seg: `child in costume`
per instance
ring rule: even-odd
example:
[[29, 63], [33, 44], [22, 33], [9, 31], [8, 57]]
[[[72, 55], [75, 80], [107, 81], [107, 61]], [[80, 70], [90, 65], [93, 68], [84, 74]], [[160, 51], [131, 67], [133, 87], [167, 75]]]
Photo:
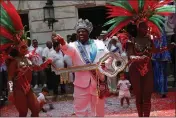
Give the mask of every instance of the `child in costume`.
[[129, 80], [126, 79], [125, 74], [126, 73], [122, 72], [118, 75], [120, 75], [120, 80], [118, 82], [117, 87], [119, 90], [119, 98], [121, 102], [121, 106], [123, 106], [124, 99], [126, 99], [128, 106], [130, 105], [129, 98], [131, 97], [130, 92], [129, 90], [131, 85], [129, 81]]
[[32, 90], [30, 85], [32, 78], [32, 71], [35, 70], [41, 70], [45, 68], [50, 62], [51, 64], [51, 60], [48, 60], [41, 65], [40, 66], [32, 65], [32, 62], [30, 61], [35, 54], [28, 54], [27, 47], [28, 49], [26, 39], [27, 39], [26, 34], [24, 31], [24, 28], [22, 24], [21, 19], [12, 3], [8, 0], [7, 2], [3, 1], [0, 2], [0, 10], [1, 14], [0, 21], [1, 19], [0, 26], [0, 37], [1, 41], [0, 46], [0, 50], [4, 50], [5, 52], [2, 56], [1, 54], [0, 60], [6, 60], [7, 69], [8, 73], [8, 87], [9, 92], [8, 96], [9, 100], [13, 102], [18, 112], [20, 117], [26, 117], [29, 109], [31, 110], [31, 116], [36, 117], [40, 116], [39, 115], [40, 107], [36, 97]]
[[113, 25], [109, 28], [108, 33], [109, 33], [107, 36], [111, 37], [117, 33], [118, 31], [122, 29], [130, 23], [134, 24], [134, 28], [130, 27], [127, 28], [129, 33], [132, 37], [130, 41], [126, 42], [126, 49], [128, 57], [129, 63], [128, 62], [129, 69], [129, 73], [131, 82], [136, 99], [136, 105], [138, 113], [138, 116], [143, 117], [148, 117], [150, 116], [151, 104], [151, 97], [153, 90], [153, 73], [152, 69], [151, 58], [152, 54], [156, 53], [163, 52], [176, 46], [174, 43], [164, 47], [160, 48], [155, 48], [153, 41], [152, 39], [151, 41], [151, 36], [152, 34], [155, 38], [156, 39], [160, 39], [161, 35], [163, 31], [161, 27], [165, 24], [164, 23], [165, 20], [163, 16], [167, 16], [175, 12], [175, 6], [173, 5], [166, 5], [174, 1], [172, 0], [154, 1], [144, 0], [127, 0], [121, 1], [122, 0], [117, 0], [112, 2], [108, 2], [106, 6], [107, 7], [109, 12], [107, 13], [109, 14], [108, 18], [114, 18], [105, 23], [105, 26], [110, 24]]

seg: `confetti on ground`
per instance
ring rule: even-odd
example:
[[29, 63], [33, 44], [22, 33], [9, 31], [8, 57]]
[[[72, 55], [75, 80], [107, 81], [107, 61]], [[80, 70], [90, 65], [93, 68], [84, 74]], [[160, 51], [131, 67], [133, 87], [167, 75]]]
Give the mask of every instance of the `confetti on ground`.
[[[175, 115], [175, 97], [176, 97], [174, 92], [170, 92], [169, 94], [168, 92], [167, 98], [160, 98], [160, 96], [156, 94], [153, 94], [152, 99], [152, 103], [151, 116], [158, 116], [156, 117], [163, 116], [170, 116], [174, 117]], [[124, 103], [124, 107], [121, 107], [120, 104], [118, 97], [109, 97], [111, 98], [107, 98], [105, 104], [105, 116], [137, 116], [137, 112], [135, 104], [135, 100], [134, 97], [131, 98], [129, 107], [128, 108], [125, 101]], [[72, 116], [74, 112], [73, 107], [73, 101], [71, 100], [67, 100], [69, 101], [61, 101], [55, 102], [53, 103], [54, 107], [54, 109], [53, 110], [49, 110], [49, 106], [47, 105], [43, 106], [48, 110], [47, 113], [40, 112], [40, 117], [67, 117]], [[3, 117], [18, 116], [18, 113], [15, 108], [14, 105], [8, 105], [4, 107], [3, 107], [0, 112], [0, 115]], [[29, 110], [28, 116], [30, 116], [30, 112]], [[90, 113], [90, 110], [89, 111]]]

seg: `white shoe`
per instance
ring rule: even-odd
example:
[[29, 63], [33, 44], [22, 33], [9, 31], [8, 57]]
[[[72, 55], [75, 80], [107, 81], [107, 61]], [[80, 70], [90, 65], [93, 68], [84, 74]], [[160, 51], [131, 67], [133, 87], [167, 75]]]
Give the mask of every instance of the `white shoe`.
[[46, 83], [45, 85], [44, 83], [43, 87], [47, 87]]
[[35, 84], [34, 89], [37, 89], [38, 87], [38, 85], [36, 85]]

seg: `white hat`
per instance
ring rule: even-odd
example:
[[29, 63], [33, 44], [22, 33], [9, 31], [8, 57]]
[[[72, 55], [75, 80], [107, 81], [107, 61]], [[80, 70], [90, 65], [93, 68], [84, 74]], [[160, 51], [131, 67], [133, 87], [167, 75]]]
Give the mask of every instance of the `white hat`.
[[88, 19], [84, 20], [83, 19], [79, 19], [75, 27], [75, 30], [78, 31], [80, 29], [86, 29], [89, 33], [90, 34], [93, 29], [93, 26], [91, 22], [90, 23]]
[[109, 32], [103, 30], [100, 35], [105, 35]]
[[110, 39], [113, 39], [118, 40], [117, 36], [114, 36]]

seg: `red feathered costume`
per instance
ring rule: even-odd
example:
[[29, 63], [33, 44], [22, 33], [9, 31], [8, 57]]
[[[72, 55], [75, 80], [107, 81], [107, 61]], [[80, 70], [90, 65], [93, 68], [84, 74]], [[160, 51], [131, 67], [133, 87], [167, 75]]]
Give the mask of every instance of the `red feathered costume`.
[[[130, 78], [133, 89], [136, 99], [136, 105], [138, 113], [138, 116], [143, 117], [148, 117], [150, 116], [151, 104], [151, 97], [153, 90], [153, 74], [151, 61], [151, 57], [153, 53], [157, 53], [162, 52], [171, 48], [175, 47], [175, 44], [171, 44], [167, 47], [160, 49], [156, 49], [154, 45], [152, 40], [150, 40], [150, 36], [152, 35], [157, 37], [158, 40], [161, 35], [162, 35], [162, 24], [163, 26], [165, 20], [163, 16], [166, 16], [172, 14], [175, 10], [175, 6], [171, 5], [166, 5], [169, 3], [174, 1], [172, 0], [165, 0], [161, 1], [157, 0], [117, 0], [112, 2], [108, 2], [107, 6], [109, 15], [108, 18], [113, 18], [104, 24], [108, 25], [112, 24], [108, 31], [109, 32], [108, 36], [110, 36], [110, 37], [114, 35], [120, 30], [131, 22], [132, 23], [136, 25], [135, 29], [132, 28], [134, 27], [127, 28], [130, 29], [126, 32], [130, 32], [129, 34], [134, 37], [128, 42], [126, 42], [129, 36], [124, 33], [118, 35], [119, 38], [127, 52], [129, 59], [129, 70]], [[133, 36], [136, 32], [137, 36]], [[132, 30], [135, 30], [135, 32], [133, 31]]]
[[33, 56], [37, 56], [34, 54], [32, 55], [28, 54], [27, 47], [25, 39], [27, 38], [25, 34], [21, 19], [16, 10], [9, 0], [7, 2], [7, 3], [3, 1], [0, 2], [1, 15], [0, 20], [1, 20], [0, 25], [0, 36], [1, 40], [0, 47], [0, 51], [4, 51], [0, 56], [0, 62], [6, 61], [7, 68], [8, 72], [8, 76], [9, 96], [9, 100], [14, 103], [19, 113], [20, 118], [21, 117], [26, 117], [28, 112], [28, 109], [30, 109], [33, 117], [37, 117], [39, 116], [40, 106], [37, 100], [37, 98], [33, 92], [30, 86], [32, 78], [32, 71], [35, 70], [41, 70], [45, 68], [50, 62], [51, 64], [51, 60], [48, 60], [41, 65], [39, 66], [32, 65], [32, 63], [30, 60]]

